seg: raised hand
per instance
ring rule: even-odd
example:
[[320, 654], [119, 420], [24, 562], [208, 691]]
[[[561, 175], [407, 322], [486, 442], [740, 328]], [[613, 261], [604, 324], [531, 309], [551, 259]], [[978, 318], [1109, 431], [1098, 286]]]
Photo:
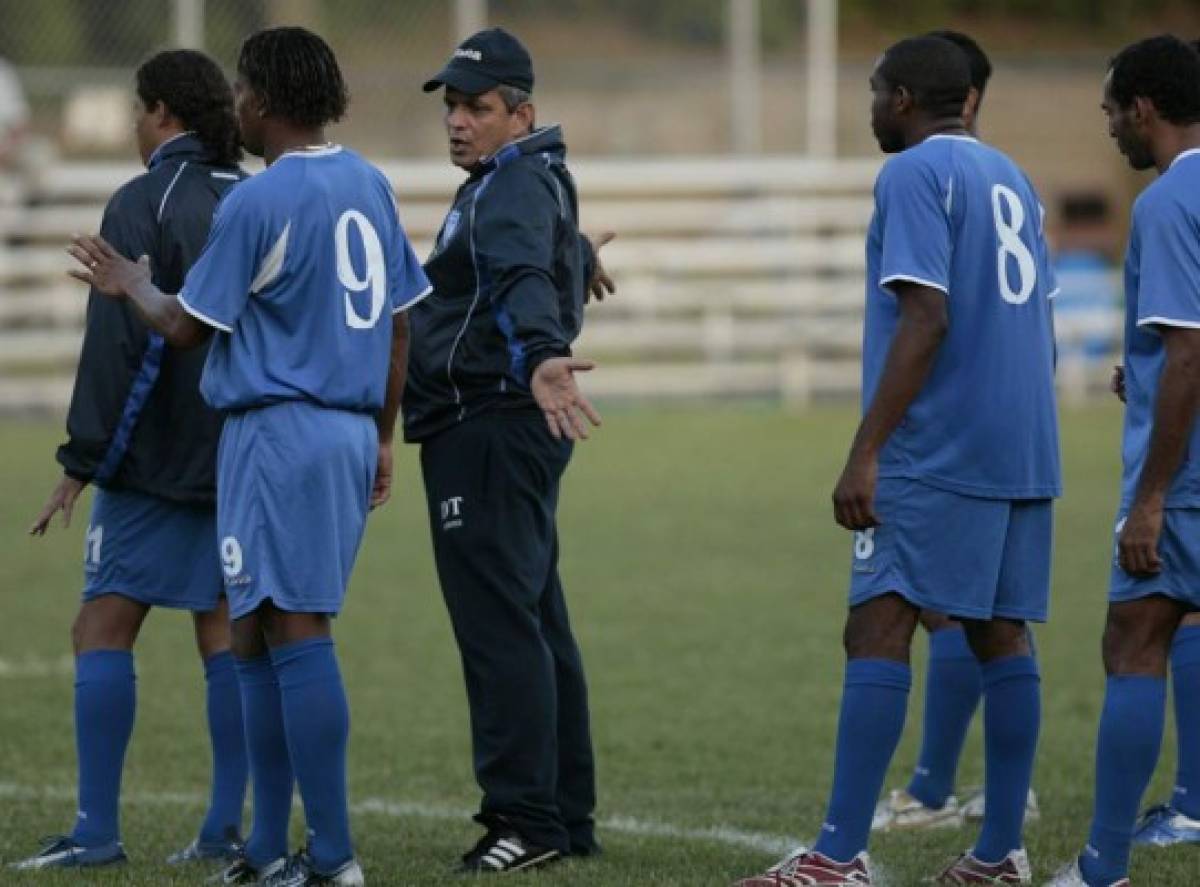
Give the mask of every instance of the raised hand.
[[148, 256], [143, 255], [136, 264], [119, 254], [99, 235], [75, 235], [66, 250], [84, 267], [71, 269], [67, 272], [73, 277], [87, 284], [106, 296], [117, 298], [125, 298], [139, 285], [150, 281], [150, 266]]

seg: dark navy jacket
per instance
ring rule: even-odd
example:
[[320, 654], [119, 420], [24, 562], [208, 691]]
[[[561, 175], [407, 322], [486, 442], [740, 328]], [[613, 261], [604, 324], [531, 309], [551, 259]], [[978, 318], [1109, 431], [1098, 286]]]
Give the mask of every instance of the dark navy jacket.
[[[106, 488], [138, 491], [181, 503], [208, 504], [215, 502], [215, 462], [222, 417], [201, 401], [199, 382], [208, 346], [176, 351], [144, 325], [129, 302], [116, 301], [92, 291], [89, 297], [82, 350], [67, 420], [68, 441], [60, 447], [56, 456], [68, 475]], [[212, 165], [200, 140], [187, 133], [163, 144], [151, 159], [149, 170], [122, 186], [107, 203], [100, 234], [121, 253], [134, 261], [144, 254], [150, 257], [153, 282], [165, 293], [179, 292], [187, 272], [203, 250], [217, 203], [245, 174], [239, 168]]]
[[410, 310], [411, 346], [403, 407], [405, 440], [418, 442], [483, 411], [495, 409], [536, 409], [528, 387], [535, 366], [550, 357], [568, 355], [582, 324], [586, 285], [591, 273], [592, 253], [586, 239], [579, 234], [576, 190], [567, 166], [560, 127], [543, 128], [507, 146], [476, 168], [459, 189], [424, 268], [433, 288], [431, 295]]

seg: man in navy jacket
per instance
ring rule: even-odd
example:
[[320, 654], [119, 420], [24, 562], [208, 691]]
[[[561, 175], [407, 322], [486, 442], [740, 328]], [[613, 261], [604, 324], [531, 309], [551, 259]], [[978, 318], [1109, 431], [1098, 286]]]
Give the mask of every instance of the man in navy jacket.
[[515, 871], [598, 850], [593, 828], [595, 793], [586, 686], [581, 658], [571, 631], [558, 571], [557, 498], [574, 442], [600, 419], [576, 385], [574, 374], [594, 366], [571, 355], [589, 290], [599, 298], [613, 287], [595, 254], [611, 233], [592, 243], [578, 232], [576, 195], [559, 127], [534, 128], [533, 73], [529, 54], [512, 35], [495, 28], [468, 37], [425, 90], [443, 88], [451, 162], [468, 172], [424, 268], [434, 292], [411, 311], [412, 346], [404, 407], [405, 439], [419, 444], [440, 582], [463, 660], [471, 717], [475, 773], [484, 795], [478, 819], [488, 832], [463, 858], [462, 870], [482, 873]]

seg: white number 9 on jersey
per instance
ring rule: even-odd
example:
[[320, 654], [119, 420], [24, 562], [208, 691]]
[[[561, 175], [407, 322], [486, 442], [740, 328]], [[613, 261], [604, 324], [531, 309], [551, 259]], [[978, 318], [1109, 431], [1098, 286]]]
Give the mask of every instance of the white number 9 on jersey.
[[[386, 273], [381, 242], [376, 231], [367, 218], [358, 210], [347, 210], [339, 218], [334, 235], [338, 279], [346, 289], [344, 295], [345, 317], [346, 324], [352, 329], [371, 329], [377, 324], [386, 300]], [[360, 278], [351, 258], [350, 245], [350, 229], [352, 225], [357, 231], [362, 244], [366, 267], [364, 276]], [[353, 304], [352, 294], [366, 292], [369, 288], [371, 297], [370, 312], [366, 317], [359, 315]]]
[[[997, 271], [1001, 297], [1010, 304], [1020, 305], [1028, 300], [1035, 286], [1037, 271], [1033, 255], [1020, 237], [1020, 232], [1025, 220], [1025, 211], [1017, 194], [1010, 188], [997, 184], [992, 188], [992, 202], [996, 229], [1000, 244], [997, 255]], [[1014, 291], [1009, 278], [1009, 256], [1015, 261], [1020, 285]], [[1004, 214], [1007, 207], [1007, 220]]]

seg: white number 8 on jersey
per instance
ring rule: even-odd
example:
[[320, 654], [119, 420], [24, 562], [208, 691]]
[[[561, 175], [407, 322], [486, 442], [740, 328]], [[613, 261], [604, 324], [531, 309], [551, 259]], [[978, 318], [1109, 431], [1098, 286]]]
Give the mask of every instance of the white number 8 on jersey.
[[[334, 234], [337, 271], [339, 281], [347, 290], [344, 294], [345, 317], [346, 325], [352, 329], [371, 329], [376, 325], [383, 310], [386, 299], [386, 270], [383, 257], [383, 250], [378, 234], [368, 219], [358, 210], [348, 210], [339, 217]], [[360, 278], [354, 266], [350, 251], [349, 232], [352, 222], [361, 240], [366, 261], [365, 275]], [[370, 314], [366, 318], [358, 314], [353, 304], [352, 293], [362, 293], [369, 288], [371, 293]]]
[[[1025, 220], [1025, 211], [1017, 194], [1007, 186], [996, 184], [991, 191], [995, 225], [1000, 244], [997, 254], [997, 271], [1001, 297], [1010, 304], [1019, 305], [1028, 301], [1036, 283], [1037, 271], [1034, 257], [1020, 237], [1020, 232]], [[1015, 260], [1019, 278], [1019, 287], [1014, 291], [1009, 278], [1008, 258]], [[1007, 220], [1004, 214], [1007, 207]]]

